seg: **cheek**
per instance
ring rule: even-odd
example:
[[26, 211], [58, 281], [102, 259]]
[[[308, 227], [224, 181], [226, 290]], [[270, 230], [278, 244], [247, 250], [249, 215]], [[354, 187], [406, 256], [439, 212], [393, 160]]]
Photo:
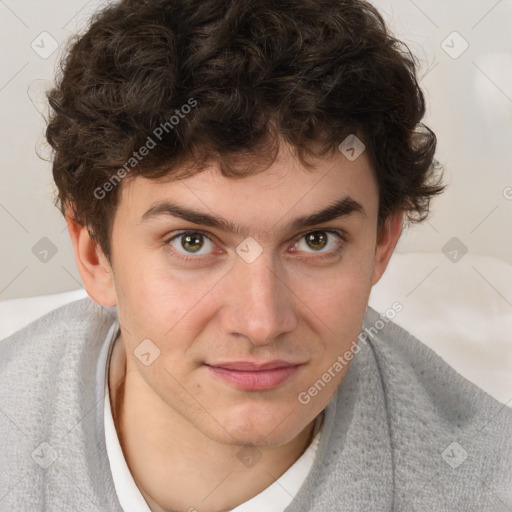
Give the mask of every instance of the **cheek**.
[[307, 314], [316, 326], [314, 329], [322, 333], [321, 339], [330, 340], [339, 349], [346, 344], [350, 344], [359, 334], [371, 291], [371, 281], [373, 266], [373, 259], [364, 254], [358, 255], [353, 254], [338, 266], [335, 270], [331, 269], [310, 279], [302, 279], [297, 281], [298, 291], [297, 295], [302, 298], [303, 303], [312, 314]]
[[342, 256], [341, 260], [334, 265], [321, 269], [316, 269], [312, 272], [302, 273], [299, 278], [295, 278], [295, 285], [301, 289], [304, 297], [313, 297], [324, 305], [334, 300], [337, 304], [351, 303], [360, 296], [364, 296], [371, 287], [371, 279], [373, 272], [373, 254], [370, 248], [362, 250], [349, 250]]
[[126, 265], [118, 277], [116, 287], [118, 294], [118, 307], [120, 319], [124, 326], [138, 338], [141, 336], [164, 340], [170, 337], [179, 337], [180, 333], [188, 333], [188, 337], [193, 337], [197, 331], [201, 329], [202, 321], [205, 317], [205, 305], [209, 303], [208, 299], [214, 296], [215, 283], [219, 280], [218, 274], [180, 271], [171, 268], [165, 261], [151, 264], [146, 258], [146, 264], [142, 265], [137, 260], [130, 266]]

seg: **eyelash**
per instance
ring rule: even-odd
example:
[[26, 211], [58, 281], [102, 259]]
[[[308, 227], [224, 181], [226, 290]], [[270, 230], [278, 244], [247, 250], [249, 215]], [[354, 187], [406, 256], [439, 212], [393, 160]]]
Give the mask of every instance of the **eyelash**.
[[[331, 251], [319, 253], [315, 256], [315, 260], [332, 258], [338, 254], [343, 249], [347, 239], [347, 235], [345, 231], [336, 229], [318, 229], [305, 232], [297, 237], [294, 245], [309, 234], [320, 232], [338, 236], [340, 240], [336, 248], [331, 250]], [[170, 245], [171, 242], [180, 237], [191, 234], [200, 234], [214, 243], [210, 235], [203, 230], [186, 230], [178, 233], [167, 239], [165, 242], [170, 249], [170, 255], [184, 262], [199, 261], [203, 261], [212, 257], [212, 255], [186, 256], [174, 250]]]

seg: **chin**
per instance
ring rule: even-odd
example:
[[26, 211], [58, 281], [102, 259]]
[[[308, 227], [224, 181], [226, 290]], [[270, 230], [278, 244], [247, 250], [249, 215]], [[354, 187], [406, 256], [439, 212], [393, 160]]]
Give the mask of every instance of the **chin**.
[[[260, 407], [254, 403], [249, 407], [238, 408], [224, 415], [222, 419], [215, 417], [224, 428], [216, 432], [221, 436], [215, 439], [219, 442], [232, 445], [250, 445], [262, 448], [273, 448], [283, 445], [295, 438], [308, 424], [311, 420], [304, 416], [304, 410], [298, 411], [294, 414], [281, 405]], [[299, 417], [297, 413], [302, 413]]]

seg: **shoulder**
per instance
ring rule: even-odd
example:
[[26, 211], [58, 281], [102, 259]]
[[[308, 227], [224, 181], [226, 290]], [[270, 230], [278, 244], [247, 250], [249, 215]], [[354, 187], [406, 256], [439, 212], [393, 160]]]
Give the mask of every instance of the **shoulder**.
[[[2, 440], [0, 455], [4, 471], [0, 471], [0, 491], [11, 489], [5, 498], [6, 504], [25, 506], [24, 510], [46, 510], [71, 492], [73, 503], [80, 503], [83, 510], [88, 509], [85, 496], [93, 494], [98, 485], [106, 495], [111, 492], [106, 459], [102, 450], [103, 436], [101, 424], [106, 360], [110, 337], [118, 327], [116, 309], [105, 309], [87, 298], [56, 309], [0, 342], [0, 433]], [[69, 489], [69, 477], [81, 482], [81, 494]], [[100, 484], [95, 477], [94, 486], [88, 479], [89, 474], [106, 475]], [[53, 490], [50, 494], [43, 492], [44, 488]], [[90, 450], [93, 445], [99, 450]]]
[[104, 308], [88, 298], [85, 298], [65, 305], [50, 312], [8, 337], [0, 341], [0, 369], [10, 362], [17, 360], [41, 358], [48, 359], [59, 357], [62, 353], [78, 348], [83, 340], [93, 338], [110, 324], [117, 320], [117, 313], [115, 308]]
[[104, 348], [106, 337], [110, 329], [117, 324], [117, 313], [115, 308], [105, 308], [86, 298], [60, 307], [33, 322], [0, 342], [0, 379], [2, 383], [0, 390], [0, 408], [10, 410], [18, 409], [19, 414], [34, 416], [34, 422], [37, 423], [37, 411], [45, 415], [47, 411], [46, 404], [51, 407], [51, 401], [57, 394], [70, 393], [72, 388], [81, 379], [92, 377], [89, 373], [96, 371], [99, 354]]
[[[464, 423], [474, 421], [481, 415], [495, 410], [503, 405], [477, 386], [461, 375], [431, 349], [391, 319], [368, 307], [359, 343], [368, 343], [371, 347], [383, 381], [391, 395], [389, 398], [393, 400], [395, 396], [405, 400], [407, 396], [415, 402], [419, 412], [422, 405], [426, 408], [425, 413], [434, 413], [448, 422]], [[389, 405], [400, 406], [392, 401]], [[429, 406], [436, 407], [432, 410]]]
[[104, 346], [107, 334], [112, 327], [118, 325], [116, 308], [105, 308], [86, 298], [65, 305], [50, 312], [0, 342], [0, 378], [3, 384], [0, 390], [0, 407], [6, 403], [21, 404], [26, 408], [39, 401], [45, 402], [51, 393], [65, 390], [86, 371], [95, 371], [99, 354]]
[[86, 298], [64, 305], [50, 312], [0, 342], [0, 377], [3, 383], [0, 392], [0, 406], [7, 401], [13, 402], [15, 396], [24, 398], [19, 402], [27, 406], [38, 400], [45, 401], [49, 393], [64, 390], [66, 386], [65, 382], [71, 383], [88, 371], [94, 371], [99, 356], [110, 328], [117, 323], [117, 308], [105, 308]]
[[[394, 449], [396, 489], [416, 493], [420, 500], [423, 493], [430, 500], [453, 494], [455, 500], [474, 500], [471, 510], [476, 510], [475, 503], [481, 503], [481, 510], [489, 510], [493, 507], [486, 500], [494, 499], [512, 503], [512, 409], [499, 402], [458, 373], [432, 350], [399, 325], [369, 307], [366, 314], [362, 333], [368, 333], [359, 341], [370, 346], [379, 370], [385, 397], [391, 441]], [[458, 505], [465, 506], [466, 501], [461, 501]]]

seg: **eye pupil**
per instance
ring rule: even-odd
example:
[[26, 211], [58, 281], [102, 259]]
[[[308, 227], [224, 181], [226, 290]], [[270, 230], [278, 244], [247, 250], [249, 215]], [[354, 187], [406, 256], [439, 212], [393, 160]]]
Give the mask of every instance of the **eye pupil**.
[[327, 242], [327, 237], [325, 232], [317, 231], [319, 232], [314, 232], [307, 235], [306, 238], [307, 243], [311, 248], [316, 250], [324, 248]]
[[201, 249], [203, 242], [203, 236], [200, 234], [188, 234], [182, 237], [182, 241], [181, 244], [184, 249], [190, 252], [196, 252]]

